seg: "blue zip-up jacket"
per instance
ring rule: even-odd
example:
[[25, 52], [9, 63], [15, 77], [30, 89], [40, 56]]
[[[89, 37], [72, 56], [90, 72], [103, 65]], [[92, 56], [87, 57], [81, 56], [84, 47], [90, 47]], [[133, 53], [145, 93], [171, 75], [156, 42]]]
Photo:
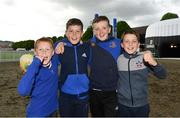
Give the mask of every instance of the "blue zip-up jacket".
[[62, 42], [64, 42], [65, 46], [64, 45], [65, 50], [63, 54], [59, 54], [59, 58], [61, 65], [60, 77], [59, 82], [60, 91], [64, 93], [74, 95], [78, 95], [82, 93], [88, 92], [89, 88], [89, 79], [87, 73], [88, 73], [87, 69], [88, 63], [90, 59], [90, 49], [88, 44], [86, 43], [79, 43], [75, 45], [72, 45], [67, 39], [63, 39]]
[[102, 91], [113, 91], [117, 89], [118, 72], [117, 67], [117, 59], [121, 52], [121, 45], [120, 47], [121, 40], [113, 37], [109, 37], [107, 40], [103, 41], [98, 40], [95, 36], [91, 39], [90, 43], [91, 42], [92, 53], [91, 68], [90, 78], [91, 82], [90, 87], [91, 85], [91, 89], [96, 89]]
[[42, 66], [41, 62], [38, 58], [34, 57], [33, 60], [33, 61], [29, 67], [28, 67], [27, 71], [20, 81], [19, 85], [18, 86], [18, 91], [21, 96], [30, 96], [30, 101], [27, 107], [27, 111], [26, 115], [29, 117], [42, 117], [50, 115], [50, 114], [58, 109], [58, 64], [57, 57], [56, 59], [54, 55], [51, 60], [52, 65], [50, 68], [44, 67]]
[[154, 75], [160, 79], [162, 79], [166, 78], [166, 72], [165, 68], [160, 65], [159, 64], [155, 66], [151, 66], [146, 62], [143, 61], [143, 54], [141, 53], [137, 53], [133, 55], [130, 55], [125, 52], [123, 52], [123, 54], [119, 56], [117, 61], [118, 65], [119, 76], [118, 83], [118, 101], [119, 103], [129, 107], [140, 107], [145, 105], [148, 104], [148, 77], [149, 73], [153, 73]]

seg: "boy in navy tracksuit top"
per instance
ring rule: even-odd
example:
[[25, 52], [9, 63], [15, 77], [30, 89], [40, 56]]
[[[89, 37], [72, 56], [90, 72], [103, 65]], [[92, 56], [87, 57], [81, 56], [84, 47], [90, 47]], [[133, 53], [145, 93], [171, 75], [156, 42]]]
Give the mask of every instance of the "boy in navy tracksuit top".
[[148, 75], [151, 71], [157, 78], [162, 79], [166, 78], [166, 71], [162, 66], [157, 63], [153, 57], [151, 52], [150, 51], [146, 51], [142, 53], [137, 52], [137, 48], [138, 49], [140, 44], [139, 41], [139, 36], [136, 32], [132, 31], [126, 31], [122, 36], [123, 42], [122, 40], [122, 44], [121, 44], [124, 49], [124, 50], [123, 54], [118, 57], [118, 62], [117, 60], [118, 66], [119, 75], [118, 86], [118, 94], [119, 112], [119, 116], [124, 117], [148, 117], [149, 113], [148, 94]]
[[61, 63], [61, 69], [59, 82], [60, 94], [60, 116], [65, 117], [71, 117], [76, 116], [87, 117], [88, 115], [88, 101], [89, 95], [88, 97], [89, 83], [89, 79], [87, 75], [87, 68], [90, 52], [89, 47], [87, 44], [79, 42], [83, 33], [83, 25], [82, 23], [79, 19], [73, 18], [67, 22], [66, 27], [66, 39], [63, 39], [65, 46], [64, 45], [65, 50], [63, 55], [59, 54], [59, 59]]
[[44, 37], [39, 39], [38, 39], [35, 44], [35, 56], [33, 59], [33, 61], [28, 68], [27, 71], [20, 81], [19, 85], [18, 86], [18, 92], [23, 96], [30, 96], [30, 101], [27, 107], [26, 116], [29, 117], [42, 117], [55, 116], [56, 112], [58, 108], [58, 65], [57, 58], [55, 58], [53, 49], [53, 43], [51, 39], [49, 38]]

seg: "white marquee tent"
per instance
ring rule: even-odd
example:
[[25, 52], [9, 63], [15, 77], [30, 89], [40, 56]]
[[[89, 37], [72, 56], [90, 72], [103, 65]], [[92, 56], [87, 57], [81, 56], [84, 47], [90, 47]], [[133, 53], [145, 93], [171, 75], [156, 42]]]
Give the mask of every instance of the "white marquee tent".
[[145, 39], [146, 48], [149, 49], [154, 52], [156, 56], [161, 57], [180, 57], [180, 19], [178, 18], [174, 19], [173, 19], [161, 21], [154, 23], [148, 26], [148, 28], [146, 30], [146, 36], [145, 34], [146, 41]]

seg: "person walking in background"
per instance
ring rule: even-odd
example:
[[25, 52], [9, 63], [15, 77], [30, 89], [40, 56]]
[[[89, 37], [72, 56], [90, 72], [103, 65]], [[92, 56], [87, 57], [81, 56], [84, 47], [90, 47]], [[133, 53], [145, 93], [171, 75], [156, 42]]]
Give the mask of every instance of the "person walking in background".
[[138, 52], [137, 51], [140, 45], [139, 39], [139, 35], [134, 31], [132, 30], [128, 30], [130, 31], [125, 31], [122, 36], [122, 41], [121, 45], [124, 49], [123, 54], [119, 56], [117, 61], [118, 67], [119, 78], [118, 81], [118, 108], [119, 106], [118, 112], [118, 116], [123, 117], [148, 117], [149, 115], [150, 107], [149, 109], [148, 96], [148, 77], [149, 73], [153, 73], [154, 75], [160, 79], [165, 79], [166, 77], [166, 72], [165, 68], [158, 63], [157, 62], [153, 57], [152, 53], [150, 51]]
[[28, 68], [27, 71], [22, 78], [19, 83], [18, 87], [18, 91], [21, 96], [30, 96], [30, 101], [27, 107], [26, 114], [27, 117], [44, 117], [57, 116], [58, 102], [58, 62], [56, 56], [52, 56], [54, 55], [53, 42], [49, 37], [42, 37], [36, 41], [34, 46], [35, 50], [35, 55], [32, 62]]

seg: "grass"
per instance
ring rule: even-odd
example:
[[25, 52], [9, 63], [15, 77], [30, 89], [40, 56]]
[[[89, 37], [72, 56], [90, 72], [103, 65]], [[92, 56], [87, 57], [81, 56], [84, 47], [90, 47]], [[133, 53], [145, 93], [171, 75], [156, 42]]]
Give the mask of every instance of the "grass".
[[19, 61], [19, 59], [21, 56], [22, 55], [26, 53], [32, 53], [34, 52], [24, 51], [0, 51], [0, 62], [13, 61]]

